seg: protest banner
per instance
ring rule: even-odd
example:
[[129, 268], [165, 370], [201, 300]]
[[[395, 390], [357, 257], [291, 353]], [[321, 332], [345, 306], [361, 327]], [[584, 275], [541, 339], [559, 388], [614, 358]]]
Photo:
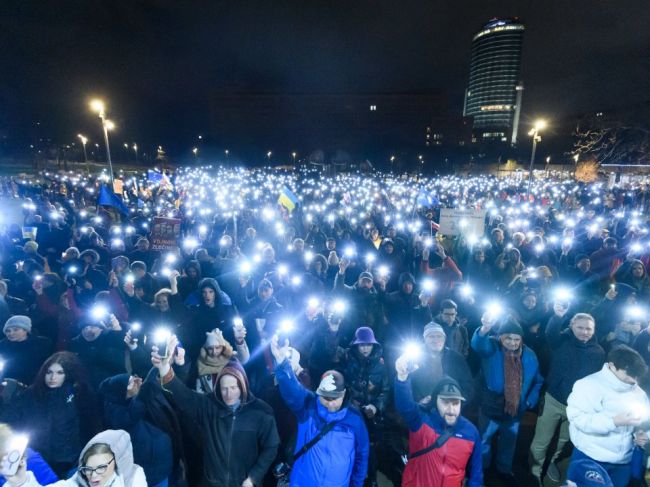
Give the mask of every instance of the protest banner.
[[154, 217], [152, 222], [151, 239], [151, 246], [152, 250], [173, 250], [178, 248], [178, 240], [181, 234], [181, 220], [176, 218]]
[[473, 235], [477, 237], [483, 236], [485, 229], [485, 220], [486, 210], [447, 208], [442, 208], [440, 215], [440, 226], [439, 233], [450, 236], [461, 235]]

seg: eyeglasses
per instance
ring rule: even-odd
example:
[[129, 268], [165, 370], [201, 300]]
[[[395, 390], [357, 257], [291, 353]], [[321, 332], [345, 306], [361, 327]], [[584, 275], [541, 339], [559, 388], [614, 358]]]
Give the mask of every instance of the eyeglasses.
[[100, 465], [94, 468], [85, 466], [78, 469], [81, 474], [88, 478], [89, 478], [95, 473], [100, 476], [105, 474], [111, 463], [115, 461], [114, 456], [109, 463]]

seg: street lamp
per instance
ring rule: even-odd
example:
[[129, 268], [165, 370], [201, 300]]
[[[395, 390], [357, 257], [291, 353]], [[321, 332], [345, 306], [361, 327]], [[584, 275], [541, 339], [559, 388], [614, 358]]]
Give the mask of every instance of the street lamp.
[[295, 165], [297, 153], [295, 151], [293, 152], [292, 152], [293, 164]]
[[87, 155], [86, 146], [86, 145], [88, 141], [87, 137], [83, 136], [82, 134], [78, 134], [77, 136], [80, 140], [82, 144], [83, 147], [84, 161], [85, 162], [88, 175], [90, 174]]
[[533, 139], [531, 158], [529, 172], [529, 176], [527, 192], [527, 202], [530, 198], [530, 194], [532, 179], [534, 162], [537, 144], [541, 139], [540, 132], [546, 128], [547, 124], [545, 120], [539, 119], [535, 123], [532, 129], [528, 133]]
[[192, 152], [194, 156], [195, 160], [197, 159], [198, 149], [199, 148], [195, 147], [192, 150]]
[[103, 133], [106, 147], [107, 161], [109, 165], [110, 174], [111, 178], [111, 184], [113, 184], [114, 177], [113, 172], [112, 163], [109, 144], [108, 131], [114, 129], [115, 127], [114, 123], [106, 118], [105, 107], [103, 101], [97, 99], [93, 99], [90, 104], [90, 108], [97, 113], [102, 122]]
[[272, 155], [272, 151], [268, 151], [267, 154], [267, 158], [270, 163], [270, 160]]
[[223, 152], [225, 152], [226, 159], [228, 159], [229, 155], [229, 150], [227, 149]]
[[133, 151], [134, 149], [136, 164], [138, 160], [138, 147], [136, 143], [133, 143], [133, 147], [132, 145]]

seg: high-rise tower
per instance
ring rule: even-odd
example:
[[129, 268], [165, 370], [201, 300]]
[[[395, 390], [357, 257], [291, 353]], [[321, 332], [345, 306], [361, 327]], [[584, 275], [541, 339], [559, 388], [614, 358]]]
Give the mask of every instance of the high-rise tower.
[[474, 35], [472, 43], [469, 81], [465, 96], [464, 115], [473, 117], [473, 127], [478, 142], [491, 142], [495, 141], [516, 143], [517, 133], [523, 86], [520, 82], [520, 73], [524, 26], [515, 19], [493, 19]]

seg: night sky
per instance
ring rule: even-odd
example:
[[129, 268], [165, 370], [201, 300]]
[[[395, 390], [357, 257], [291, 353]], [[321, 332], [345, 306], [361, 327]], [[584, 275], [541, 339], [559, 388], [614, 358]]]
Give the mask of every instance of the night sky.
[[156, 0], [55, 0], [3, 0], [0, 21], [0, 129], [11, 136], [23, 135], [33, 121], [40, 120], [43, 133], [72, 141], [77, 133], [97, 125], [87, 109], [88, 98], [97, 94], [109, 101], [109, 115], [119, 126], [118, 140], [144, 140], [152, 143], [191, 144], [191, 136], [208, 130], [210, 92], [237, 92], [344, 93], [441, 91], [447, 95], [449, 112], [460, 114], [467, 76], [472, 35], [491, 17], [516, 15], [526, 26], [523, 61], [524, 96], [522, 122], [542, 113], [552, 119], [584, 112], [623, 106], [650, 99], [650, 7], [647, 0], [455, 1], [245, 0], [193, 2]]

